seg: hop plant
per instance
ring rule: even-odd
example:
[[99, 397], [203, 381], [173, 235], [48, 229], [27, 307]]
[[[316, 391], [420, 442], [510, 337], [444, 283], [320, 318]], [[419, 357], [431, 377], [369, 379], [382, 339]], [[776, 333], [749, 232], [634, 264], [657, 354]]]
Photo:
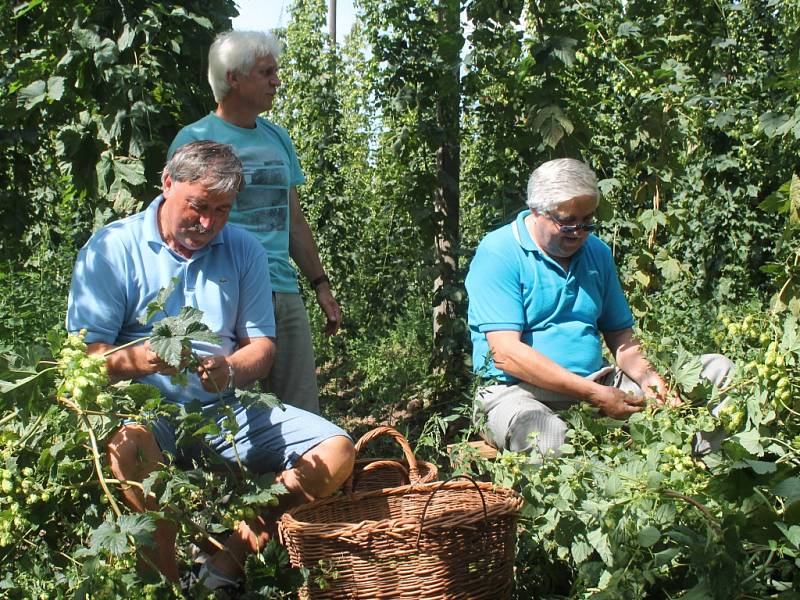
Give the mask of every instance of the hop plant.
[[85, 407], [94, 402], [101, 400], [103, 405], [108, 404], [108, 394], [102, 394], [101, 389], [108, 384], [108, 377], [105, 358], [101, 355], [87, 355], [87, 347], [84, 339], [86, 330], [81, 330], [80, 334], [68, 336], [60, 352], [57, 368], [62, 378], [59, 388], [59, 393], [69, 397], [81, 407]]

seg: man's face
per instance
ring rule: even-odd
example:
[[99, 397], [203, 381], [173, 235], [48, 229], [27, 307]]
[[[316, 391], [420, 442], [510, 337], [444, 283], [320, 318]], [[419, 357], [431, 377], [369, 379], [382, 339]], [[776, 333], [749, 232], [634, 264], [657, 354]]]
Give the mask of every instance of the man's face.
[[589, 236], [590, 232], [580, 229], [566, 233], [561, 231], [563, 226], [589, 225], [593, 223], [598, 201], [594, 196], [585, 195], [574, 197], [567, 201], [560, 204], [553, 210], [546, 213], [533, 212], [531, 216], [533, 221], [533, 237], [541, 249], [553, 259], [564, 259], [569, 258], [579, 250]]
[[278, 74], [278, 65], [275, 59], [271, 55], [258, 58], [249, 73], [245, 75], [237, 75], [234, 79], [235, 83], [232, 88], [235, 93], [239, 95], [242, 102], [247, 104], [259, 113], [268, 111], [272, 108], [276, 92], [281, 83]]
[[173, 181], [168, 174], [163, 181], [163, 192], [164, 200], [159, 209], [158, 223], [161, 235], [168, 246], [183, 256], [191, 257], [193, 253], [207, 245], [226, 224], [236, 193], [225, 194], [208, 191], [203, 181], [190, 183]]

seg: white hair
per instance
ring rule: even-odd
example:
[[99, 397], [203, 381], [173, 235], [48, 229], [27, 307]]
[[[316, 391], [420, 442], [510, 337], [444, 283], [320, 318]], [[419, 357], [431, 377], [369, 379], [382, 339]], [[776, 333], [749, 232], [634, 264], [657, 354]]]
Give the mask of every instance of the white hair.
[[599, 197], [596, 175], [590, 167], [581, 161], [569, 158], [562, 158], [549, 161], [544, 163], [534, 170], [529, 179], [527, 187], [527, 204], [530, 209], [538, 213], [545, 213], [553, 210], [559, 205], [577, 196], [588, 196]]
[[242, 75], [247, 75], [253, 67], [257, 59], [262, 57], [271, 56], [277, 61], [282, 51], [281, 43], [272, 32], [246, 31], [228, 31], [218, 35], [209, 50], [208, 63], [208, 80], [211, 86], [216, 103], [222, 101], [230, 90], [227, 80], [227, 73], [232, 72]]

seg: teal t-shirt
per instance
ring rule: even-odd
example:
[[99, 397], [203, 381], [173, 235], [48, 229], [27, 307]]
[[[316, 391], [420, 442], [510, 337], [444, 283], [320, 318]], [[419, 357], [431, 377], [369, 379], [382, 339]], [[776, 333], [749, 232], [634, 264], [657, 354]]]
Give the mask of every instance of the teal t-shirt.
[[172, 142], [168, 152], [168, 160], [180, 146], [193, 141], [210, 140], [231, 145], [243, 163], [245, 180], [245, 186], [239, 193], [228, 221], [252, 233], [266, 250], [269, 258], [269, 270], [273, 291], [299, 294], [296, 271], [289, 259], [290, 208], [289, 201], [291, 188], [306, 181], [300, 165], [294, 147], [286, 130], [260, 117], [256, 121], [256, 127], [251, 129], [234, 126], [211, 113], [202, 119], [183, 128]]
[[469, 298], [468, 318], [473, 346], [473, 367], [475, 372], [485, 378], [496, 378], [501, 381], [516, 382], [515, 378], [497, 368], [489, 355], [486, 332], [508, 330], [521, 332], [521, 340], [571, 372], [585, 377], [603, 366], [601, 333], [633, 327], [633, 318], [623, 293], [609, 247], [597, 237], [590, 235], [582, 246], [573, 256], [567, 271], [543, 252], [528, 233], [523, 219], [531, 212], [525, 209], [516, 218], [519, 241], [510, 223], [486, 235], [477, 248], [466, 279], [466, 287]]

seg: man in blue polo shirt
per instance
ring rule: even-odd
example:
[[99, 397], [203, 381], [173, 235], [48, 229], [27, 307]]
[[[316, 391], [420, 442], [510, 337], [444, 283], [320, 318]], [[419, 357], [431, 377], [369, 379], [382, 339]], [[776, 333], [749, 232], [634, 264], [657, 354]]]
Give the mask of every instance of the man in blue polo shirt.
[[[560, 159], [544, 163], [530, 175], [527, 193], [528, 210], [522, 211], [512, 223], [490, 233], [479, 244], [466, 279], [469, 302], [468, 316], [473, 346], [474, 372], [484, 379], [476, 394], [476, 418], [483, 423], [483, 435], [492, 446], [517, 452], [532, 448], [532, 438], [541, 453], [556, 452], [565, 440], [566, 425], [556, 413], [584, 400], [612, 418], [624, 419], [643, 408], [645, 396], [659, 403], [679, 404], [681, 400], [669, 393], [666, 384], [645, 357], [632, 329], [633, 319], [622, 290], [609, 247], [592, 233], [599, 196], [595, 173], [580, 160]], [[727, 374], [731, 363], [721, 355], [703, 355], [704, 376], [718, 385]], [[603, 363], [602, 340], [617, 363], [613, 366]]]
[[[239, 457], [244, 465], [255, 473], [275, 472], [288, 491], [277, 508], [248, 523], [240, 522], [225, 548], [204, 563], [201, 580], [209, 589], [236, 583], [247, 552], [260, 550], [274, 530], [274, 519], [285, 509], [334, 492], [350, 473], [354, 456], [353, 443], [344, 431], [316, 415], [288, 405], [285, 410], [254, 407], [244, 409], [235, 397], [234, 388], [247, 386], [268, 374], [275, 354], [275, 329], [267, 254], [251, 233], [225, 223], [243, 179], [242, 164], [230, 146], [208, 141], [187, 144], [174, 153], [162, 175], [163, 193], [143, 212], [111, 224], [96, 232], [80, 252], [74, 269], [66, 325], [70, 332], [84, 331], [90, 353], [103, 353], [150, 335], [156, 317], [144, 325], [138, 320], [159, 291], [177, 278], [179, 282], [166, 303], [166, 314], [173, 317], [186, 305], [202, 310], [204, 323], [221, 338], [220, 344], [192, 343], [202, 361], [185, 388], [169, 383], [174, 370], [151, 350], [148, 341], [122, 348], [106, 357], [110, 381], [131, 379], [156, 385], [168, 401], [183, 404], [195, 400], [223, 428], [219, 435], [207, 436], [207, 444], [223, 458], [234, 463]], [[113, 474], [121, 480], [140, 481], [166, 461], [164, 454], [178, 455], [174, 424], [164, 418], [148, 426], [137, 423], [124, 424], [108, 441], [108, 457]], [[147, 554], [169, 580], [179, 579], [175, 555], [176, 526], [171, 521], [158, 521], [154, 549]], [[124, 492], [127, 503], [137, 511], [159, 510], [152, 498], [146, 501], [138, 488], [129, 488]], [[215, 408], [223, 404], [232, 407], [240, 427], [231, 441]]]

